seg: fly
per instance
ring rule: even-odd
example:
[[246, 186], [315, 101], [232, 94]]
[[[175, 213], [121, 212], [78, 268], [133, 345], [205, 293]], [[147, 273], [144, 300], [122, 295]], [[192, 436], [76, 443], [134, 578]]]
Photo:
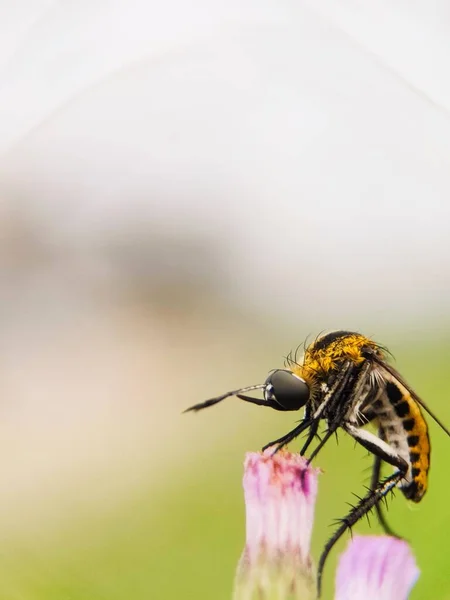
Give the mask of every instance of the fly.
[[[380, 523], [388, 535], [395, 535], [387, 523], [380, 503], [393, 488], [399, 488], [406, 498], [414, 502], [420, 502], [427, 490], [430, 464], [430, 446], [428, 428], [422, 411], [426, 411], [450, 437], [450, 432], [388, 362], [388, 351], [377, 343], [358, 333], [347, 331], [335, 331], [319, 337], [307, 347], [301, 360], [288, 355], [285, 368], [272, 371], [264, 383], [234, 390], [191, 407], [186, 411], [198, 411], [218, 403], [233, 395], [244, 401], [282, 411], [297, 411], [304, 407], [304, 417], [296, 427], [283, 436], [267, 444], [263, 449], [274, 447], [276, 452], [306, 431], [307, 435], [299, 454], [304, 455], [315, 438], [322, 420], [327, 424], [326, 433], [309, 456], [309, 463], [340, 427], [374, 456], [370, 490], [341, 521], [338, 528], [325, 545], [318, 564], [317, 586], [320, 597], [323, 571], [328, 554], [342, 535], [374, 507]], [[384, 461], [395, 469], [388, 477], [381, 478], [381, 466]], [[363, 428], [369, 422], [377, 427], [377, 435]], [[256, 398], [247, 394], [260, 389], [264, 398]]]

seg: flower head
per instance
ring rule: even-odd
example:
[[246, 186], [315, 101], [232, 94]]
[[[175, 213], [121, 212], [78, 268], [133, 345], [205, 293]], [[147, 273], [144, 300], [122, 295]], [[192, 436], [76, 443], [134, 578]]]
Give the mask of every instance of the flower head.
[[[262, 453], [247, 453], [245, 462], [243, 483], [246, 509], [246, 545], [238, 566], [235, 585], [234, 600], [305, 600], [314, 598], [316, 590], [310, 554], [310, 543], [313, 524], [319, 470], [311, 468], [305, 458], [293, 453], [281, 452], [273, 454], [273, 450], [269, 449]], [[336, 600], [406, 600], [419, 574], [415, 560], [407, 543], [396, 538], [385, 536], [355, 536], [341, 557], [336, 578]]]
[[253, 598], [270, 599], [305, 598], [313, 596], [314, 583], [311, 572], [310, 545], [317, 491], [317, 480], [318, 470], [310, 467], [305, 459], [299, 455], [287, 452], [280, 452], [274, 455], [270, 448], [263, 453], [247, 453], [243, 481], [246, 509], [246, 545], [238, 568], [235, 591], [235, 598], [240, 600]]
[[408, 544], [404, 541], [393, 537], [383, 536], [355, 536], [340, 559], [336, 577], [336, 591], [335, 600], [406, 600], [419, 575], [419, 570]]

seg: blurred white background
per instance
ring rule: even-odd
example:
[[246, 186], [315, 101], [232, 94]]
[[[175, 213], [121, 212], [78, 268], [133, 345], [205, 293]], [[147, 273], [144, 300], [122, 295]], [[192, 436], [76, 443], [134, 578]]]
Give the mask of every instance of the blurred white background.
[[[113, 277], [120, 268], [146, 269], [150, 251], [144, 246], [156, 232], [172, 238], [189, 237], [212, 245], [220, 256], [220, 295], [278, 315], [294, 310], [319, 327], [334, 325], [339, 318], [376, 319], [388, 326], [401, 320], [429, 319], [445, 312], [449, 294], [449, 206], [450, 10], [446, 2], [252, 2], [120, 2], [3, 2], [1, 5], [0, 165], [6, 230], [10, 224], [6, 215], [25, 215], [42, 243], [59, 256], [64, 252], [85, 261], [93, 279]], [[124, 244], [134, 265], [116, 264], [107, 250]], [[144, 243], [142, 252], [129, 248]], [[158, 253], [164, 265], [163, 244]]]

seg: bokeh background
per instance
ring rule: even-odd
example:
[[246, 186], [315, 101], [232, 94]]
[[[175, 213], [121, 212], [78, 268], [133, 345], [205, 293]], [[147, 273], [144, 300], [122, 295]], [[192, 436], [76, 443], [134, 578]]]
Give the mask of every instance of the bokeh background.
[[[360, 330], [391, 348], [401, 372], [448, 425], [450, 421], [448, 370], [450, 355], [450, 11], [446, 0], [390, 1], [327, 0], [87, 1], [2, 0], [0, 12], [0, 600], [71, 600], [228, 599], [244, 538], [244, 513], [241, 483], [243, 455], [290, 429], [294, 418], [233, 401], [197, 415], [180, 415], [184, 407], [229, 389], [262, 381], [289, 351], [320, 331], [339, 328]], [[396, 530], [411, 542], [422, 573], [412, 599], [450, 599], [448, 438], [431, 422], [433, 457], [429, 492], [419, 506], [410, 506], [399, 493], [388, 514]], [[322, 473], [312, 551], [316, 559], [335, 519], [370, 479], [370, 458], [341, 434], [338, 447], [332, 441], [319, 457]], [[325, 598], [332, 598], [334, 567], [344, 539], [327, 565]], [[363, 522], [355, 530], [368, 532]]]

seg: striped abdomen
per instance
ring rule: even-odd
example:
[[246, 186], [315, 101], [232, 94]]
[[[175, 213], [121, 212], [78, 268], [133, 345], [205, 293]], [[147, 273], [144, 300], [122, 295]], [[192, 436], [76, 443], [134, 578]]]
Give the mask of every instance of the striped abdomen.
[[389, 374], [388, 376], [383, 374], [386, 382], [386, 393], [382, 395], [380, 399], [376, 401], [374, 408], [376, 412], [382, 434], [390, 446], [395, 449], [408, 464], [408, 471], [405, 478], [398, 484], [405, 497], [415, 502], [419, 502], [427, 490], [428, 480], [428, 472], [430, 465], [430, 445], [427, 425], [419, 406], [412, 396], [409, 390]]

